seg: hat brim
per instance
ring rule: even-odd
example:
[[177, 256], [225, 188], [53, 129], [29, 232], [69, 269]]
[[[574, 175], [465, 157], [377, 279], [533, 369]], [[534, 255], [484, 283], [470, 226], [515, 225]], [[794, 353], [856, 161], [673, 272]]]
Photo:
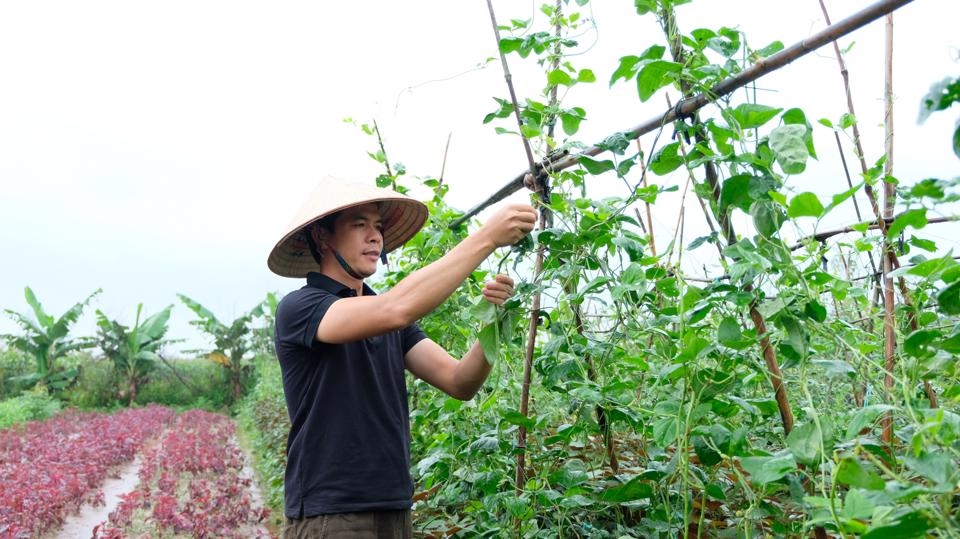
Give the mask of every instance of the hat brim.
[[328, 216], [352, 207], [376, 202], [380, 207], [383, 230], [383, 252], [388, 253], [401, 246], [418, 233], [425, 223], [428, 216], [427, 206], [414, 199], [390, 190], [327, 178], [306, 202], [288, 226], [287, 231], [270, 252], [267, 263], [270, 270], [281, 277], [304, 278], [308, 273], [319, 269], [309, 249], [306, 235], [308, 226]]

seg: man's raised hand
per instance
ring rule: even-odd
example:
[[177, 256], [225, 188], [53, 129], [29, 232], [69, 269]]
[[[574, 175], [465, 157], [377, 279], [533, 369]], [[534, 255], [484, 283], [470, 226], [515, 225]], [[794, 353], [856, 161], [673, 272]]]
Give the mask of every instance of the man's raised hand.
[[525, 237], [533, 228], [536, 222], [537, 216], [536, 210], [528, 204], [517, 203], [504, 206], [489, 219], [481, 230], [486, 232], [497, 247], [503, 247], [513, 245]]

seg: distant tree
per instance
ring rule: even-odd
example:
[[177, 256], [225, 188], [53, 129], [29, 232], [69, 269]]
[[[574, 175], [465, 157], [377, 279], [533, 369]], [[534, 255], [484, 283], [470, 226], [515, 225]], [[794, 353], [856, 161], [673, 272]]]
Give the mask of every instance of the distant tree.
[[80, 317], [83, 310], [102, 289], [97, 289], [84, 300], [77, 303], [58, 318], [46, 313], [30, 287], [25, 287], [25, 298], [33, 313], [33, 317], [7, 309], [4, 310], [25, 332], [20, 335], [6, 334], [2, 336], [11, 346], [31, 356], [35, 363], [35, 372], [27, 375], [16, 377], [18, 381], [24, 382], [29, 386], [41, 384], [53, 389], [63, 389], [75, 381], [79, 373], [77, 369], [60, 369], [57, 364], [58, 360], [71, 352], [94, 346], [96, 342], [91, 338], [69, 338], [69, 329]]
[[120, 400], [125, 400], [129, 405], [134, 402], [140, 387], [148, 381], [149, 375], [155, 368], [159, 360], [158, 351], [167, 342], [163, 338], [168, 328], [167, 325], [173, 305], [168, 306], [159, 312], [146, 318], [141, 323], [142, 303], [137, 306], [136, 318], [133, 327], [129, 328], [117, 321], [109, 319], [102, 311], [97, 311], [99, 331], [98, 336], [98, 344], [105, 356], [113, 362], [117, 383], [117, 395]]
[[198, 302], [182, 294], [177, 294], [182, 302], [197, 315], [198, 319], [189, 322], [214, 339], [214, 350], [207, 354], [208, 358], [228, 370], [231, 382], [231, 403], [236, 402], [241, 398], [243, 390], [242, 382], [245, 371], [249, 368], [246, 357], [252, 346], [253, 320], [264, 315], [264, 302], [257, 305], [245, 314], [237, 318], [228, 324], [219, 321], [211, 311]]

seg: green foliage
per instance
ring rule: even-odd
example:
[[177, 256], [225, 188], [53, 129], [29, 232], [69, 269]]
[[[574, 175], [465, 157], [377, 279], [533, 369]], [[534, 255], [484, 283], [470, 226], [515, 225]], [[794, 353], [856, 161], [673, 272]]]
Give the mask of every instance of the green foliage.
[[[933, 112], [945, 110], [953, 106], [953, 104], [960, 102], [960, 78], [954, 78], [948, 77], [932, 85], [928, 93], [922, 100], [918, 122], [923, 123], [929, 116]], [[952, 139], [952, 147], [955, 154], [960, 158], [960, 121], [958, 121]]]
[[237, 408], [237, 420], [243, 435], [253, 452], [253, 464], [265, 502], [275, 520], [274, 524], [278, 526], [282, 525], [283, 505], [283, 481], [286, 462], [286, 440], [289, 429], [289, 421], [284, 400], [279, 363], [273, 355], [258, 355], [253, 361], [257, 381]]
[[59, 395], [66, 406], [87, 410], [99, 410], [116, 408], [119, 404], [117, 395], [118, 391], [117, 374], [112, 361], [106, 358], [96, 358], [88, 355], [79, 362], [80, 368], [79, 375], [75, 383], [63, 391]]
[[130, 404], [136, 400], [140, 387], [147, 381], [161, 359], [158, 353], [163, 345], [172, 305], [168, 306], [160, 311], [141, 320], [142, 304], [138, 304], [134, 323], [130, 328], [109, 318], [101, 311], [97, 310], [98, 338], [98, 345], [106, 357], [113, 363], [117, 384], [117, 397]]
[[0, 346], [0, 401], [20, 394], [25, 385], [17, 380], [23, 380], [25, 375], [29, 375], [33, 367], [33, 358], [21, 351], [15, 348], [8, 348], [4, 346]]
[[75, 304], [58, 318], [46, 312], [30, 288], [26, 287], [24, 292], [25, 298], [32, 311], [32, 316], [6, 309], [6, 313], [21, 327], [23, 334], [2, 336], [11, 346], [33, 357], [35, 364], [35, 371], [20, 378], [29, 385], [41, 384], [57, 390], [67, 387], [75, 380], [78, 372], [74, 369], [63, 370], [56, 364], [58, 360], [71, 352], [93, 346], [93, 340], [83, 338], [73, 339], [69, 337], [70, 327], [79, 319], [83, 310], [100, 291], [96, 290], [84, 300]]
[[[957, 181], [925, 179], [897, 184], [903, 206], [883, 237], [867, 224], [855, 225], [862, 237], [839, 236], [827, 242], [796, 241], [834, 212], [843, 212], [862, 188], [885, 181], [881, 157], [856, 186], [824, 190], [804, 181], [809, 163], [818, 157], [808, 111], [747, 100], [736, 94], [713, 102], [719, 112], [675, 123], [675, 136], [650, 148], [646, 162], [626, 135], [598, 144], [605, 154], [575, 156], [578, 166], [550, 176], [551, 225], [533, 236], [547, 254], [539, 286], [531, 282], [532, 250], [503, 252], [498, 267], [513, 267], [519, 284], [511, 321], [476, 300], [475, 287], [488, 273], [481, 272], [422, 325], [456, 356], [476, 338], [496, 361], [492, 376], [475, 402], [461, 404], [411, 381], [414, 473], [419, 495], [415, 508], [424, 533], [528, 537], [808, 536], [821, 527], [828, 535], [874, 537], [949, 535], [958, 533], [953, 507], [960, 462], [954, 449], [959, 438], [960, 269], [926, 237], [929, 213], [957, 200]], [[738, 30], [702, 27], [686, 33], [667, 24], [678, 1], [635, 1], [638, 15], [655, 15], [671, 34], [618, 57], [606, 81], [635, 83], [641, 102], [668, 88], [700, 93], [754, 61], [783, 49], [780, 41], [755, 50]], [[568, 26], [539, 28], [527, 21], [500, 29], [508, 34], [500, 48], [542, 66], [547, 87], [541, 95], [520, 100], [522, 132], [545, 157], [558, 144], [548, 134], [568, 106], [549, 100], [551, 86], [568, 87], [587, 69], [602, 80], [604, 72], [570, 65], [577, 53]], [[735, 224], [732, 237], [721, 227], [691, 242], [680, 237], [656, 250], [642, 220], [642, 202], [656, 205], [672, 179], [688, 176], [709, 220]], [[896, 306], [896, 352], [893, 388], [885, 387], [882, 308], [874, 302], [867, 251], [879, 261], [884, 240], [899, 240], [912, 258], [890, 277], [904, 280], [911, 302]], [[434, 198], [432, 228], [409, 244], [386, 278], [387, 286], [449, 249], [462, 232], [442, 228], [449, 209]], [[530, 412], [519, 413], [521, 360], [531, 317], [538, 321]], [[794, 422], [788, 434], [771, 383], [770, 356], [777, 360]], [[483, 121], [510, 120], [515, 110], [508, 99], [494, 98], [500, 107]], [[850, 113], [821, 122], [828, 129], [847, 130], [857, 122]], [[515, 485], [513, 469], [520, 451], [526, 458], [526, 482]], [[640, 162], [658, 185], [640, 189]], [[695, 268], [684, 251], [707, 243], [719, 249], [699, 249]], [[540, 313], [524, 312], [535, 292], [542, 296]], [[888, 419], [897, 437], [889, 444], [879, 438]], [[952, 95], [947, 84], [930, 102], [944, 110], [939, 98]], [[925, 384], [939, 397], [940, 409], [931, 408]], [[608, 177], [619, 179], [627, 188], [614, 194]], [[529, 433], [526, 448], [517, 447], [517, 431]], [[564, 15], [572, 19], [578, 8], [564, 2]], [[704, 169], [713, 167], [714, 186]]]
[[52, 416], [61, 409], [60, 401], [46, 393], [42, 388], [26, 392], [19, 396], [0, 401], [0, 430], [32, 420], [43, 420]]
[[[226, 324], [218, 320], [211, 311], [198, 302], [182, 294], [177, 294], [181, 300], [198, 318], [190, 323], [214, 339], [214, 350], [207, 355], [210, 360], [221, 365], [229, 372], [231, 389], [231, 404], [239, 401], [243, 393], [244, 379], [250, 375], [249, 354], [253, 345], [254, 330], [253, 323], [256, 318], [266, 316], [271, 323], [276, 311], [277, 297], [270, 293], [265, 300], [243, 315]], [[261, 334], [259, 347], [264, 348], [263, 338]]]
[[157, 366], [146, 383], [139, 388], [135, 404], [146, 405], [152, 403], [179, 409], [198, 408], [219, 412], [228, 406], [232, 398], [229, 381], [229, 374], [223, 368], [204, 359], [174, 359]]

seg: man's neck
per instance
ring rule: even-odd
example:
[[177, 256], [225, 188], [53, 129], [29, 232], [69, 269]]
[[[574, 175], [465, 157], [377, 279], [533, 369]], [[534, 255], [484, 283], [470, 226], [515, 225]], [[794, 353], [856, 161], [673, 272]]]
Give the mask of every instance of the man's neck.
[[320, 273], [354, 290], [357, 296], [363, 296], [363, 279], [358, 279], [348, 274], [334, 261], [332, 267], [328, 264], [324, 264], [321, 268]]

